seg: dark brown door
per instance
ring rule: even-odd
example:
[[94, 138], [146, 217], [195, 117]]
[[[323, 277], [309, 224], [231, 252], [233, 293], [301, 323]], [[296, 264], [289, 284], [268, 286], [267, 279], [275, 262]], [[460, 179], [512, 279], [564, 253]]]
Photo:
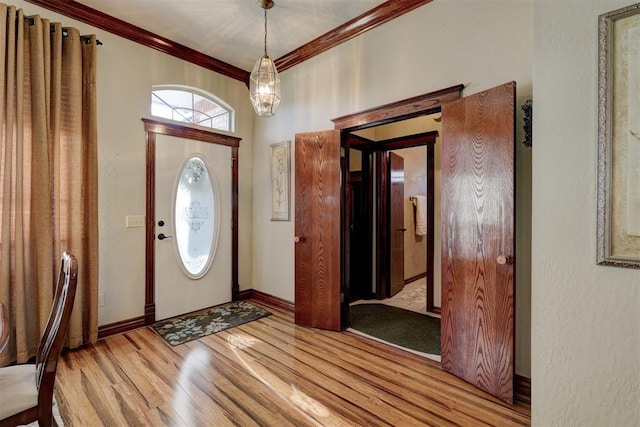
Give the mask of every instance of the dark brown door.
[[514, 220], [514, 117], [515, 81], [444, 105], [442, 111], [443, 122], [442, 163], [442, 341], [441, 365], [444, 369], [507, 402], [513, 402], [514, 348], [514, 253], [515, 249]]
[[340, 330], [341, 286], [341, 182], [340, 130], [295, 134], [295, 323], [300, 325], [333, 330]]
[[404, 285], [404, 235], [406, 230], [404, 222], [404, 158], [399, 155], [392, 152], [388, 152], [388, 160], [389, 164], [388, 171], [389, 193], [390, 211], [389, 216], [390, 220], [390, 282], [389, 297], [394, 295], [403, 289]]

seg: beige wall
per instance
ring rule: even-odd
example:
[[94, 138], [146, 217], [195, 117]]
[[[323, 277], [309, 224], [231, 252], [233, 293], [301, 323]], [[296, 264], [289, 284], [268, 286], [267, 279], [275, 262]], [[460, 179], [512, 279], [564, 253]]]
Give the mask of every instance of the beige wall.
[[26, 14], [38, 14], [80, 29], [82, 33], [95, 33], [103, 44], [98, 50], [97, 93], [98, 101], [99, 223], [100, 242], [99, 249], [99, 292], [104, 294], [105, 305], [99, 309], [99, 324], [103, 325], [144, 315], [145, 261], [145, 241], [144, 228], [125, 228], [126, 215], [145, 215], [145, 135], [141, 118], [150, 116], [150, 94], [152, 86], [158, 84], [178, 84], [196, 87], [216, 95], [236, 110], [236, 135], [242, 138], [239, 157], [240, 172], [239, 279], [242, 290], [251, 286], [251, 261], [252, 150], [253, 112], [248, 99], [248, 90], [244, 84], [129, 41], [24, 2], [18, 0], [11, 3], [24, 9]]
[[596, 266], [597, 148], [598, 15], [628, 5], [634, 1], [601, 1], [534, 2], [534, 25], [533, 78], [535, 87], [533, 145], [532, 344], [532, 375], [533, 425], [637, 426], [640, 419], [640, 270]]

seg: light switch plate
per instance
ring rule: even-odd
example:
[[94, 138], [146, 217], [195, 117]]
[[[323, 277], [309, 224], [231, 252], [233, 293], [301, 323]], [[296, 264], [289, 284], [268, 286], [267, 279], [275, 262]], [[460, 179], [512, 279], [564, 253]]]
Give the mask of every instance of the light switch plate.
[[126, 227], [129, 228], [144, 227], [145, 225], [145, 219], [144, 215], [127, 215], [126, 218]]

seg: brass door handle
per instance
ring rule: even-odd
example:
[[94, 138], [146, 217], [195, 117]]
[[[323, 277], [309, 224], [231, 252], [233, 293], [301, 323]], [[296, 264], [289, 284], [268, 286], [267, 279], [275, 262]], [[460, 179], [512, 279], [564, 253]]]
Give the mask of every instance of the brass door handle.
[[300, 236], [295, 236], [294, 238], [294, 242], [297, 243], [304, 243], [305, 239], [304, 237]]
[[511, 264], [512, 262], [512, 257], [504, 255], [499, 255], [497, 258], [497, 263], [500, 265]]

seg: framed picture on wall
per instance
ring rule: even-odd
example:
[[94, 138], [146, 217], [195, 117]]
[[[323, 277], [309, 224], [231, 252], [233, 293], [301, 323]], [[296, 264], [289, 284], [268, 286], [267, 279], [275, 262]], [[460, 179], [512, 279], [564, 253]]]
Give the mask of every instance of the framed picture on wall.
[[640, 3], [626, 7], [599, 16], [598, 137], [598, 189], [597, 264], [625, 267], [640, 268]]
[[271, 191], [271, 221], [290, 221], [290, 141], [286, 141], [270, 145]]

